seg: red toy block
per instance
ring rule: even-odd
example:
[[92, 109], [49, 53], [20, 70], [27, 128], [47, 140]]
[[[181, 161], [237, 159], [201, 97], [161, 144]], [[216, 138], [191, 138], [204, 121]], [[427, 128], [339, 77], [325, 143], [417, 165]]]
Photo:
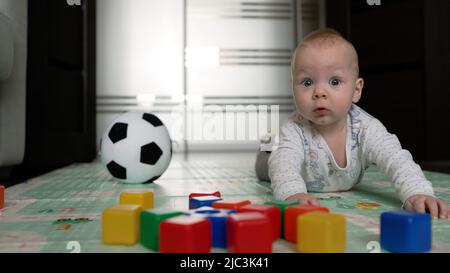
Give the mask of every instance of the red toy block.
[[1, 210], [4, 206], [4, 193], [5, 189], [4, 186], [0, 185], [0, 208]]
[[228, 247], [231, 252], [242, 253], [263, 253], [272, 252], [272, 242], [273, 244], [272, 235], [271, 222], [266, 216], [258, 212], [248, 212], [244, 213], [238, 213], [230, 215], [227, 220], [227, 241]]
[[221, 193], [218, 191], [217, 191], [213, 193], [192, 193], [189, 195], [189, 199], [194, 197], [207, 196], [212, 196], [221, 197]]
[[271, 223], [272, 233], [272, 237], [274, 241], [280, 238], [281, 232], [281, 211], [279, 207], [278, 206], [264, 205], [258, 205], [252, 204], [240, 208], [239, 207], [238, 212], [258, 212], [263, 214], [267, 216], [269, 219]]
[[224, 209], [237, 210], [242, 207], [251, 204], [251, 201], [247, 200], [243, 201], [232, 202], [228, 201], [219, 201], [212, 204], [212, 207], [218, 209]]
[[299, 206], [290, 206], [285, 209], [284, 216], [284, 232], [285, 232], [284, 236], [286, 240], [292, 242], [296, 243], [297, 229], [296, 230], [297, 221], [297, 217], [300, 215], [311, 212], [318, 211], [329, 212], [329, 209], [325, 207], [315, 206], [301, 206], [297, 205]]
[[159, 248], [161, 253], [206, 253], [210, 252], [212, 243], [211, 240], [211, 224], [209, 220], [198, 217], [181, 215], [183, 216], [177, 216], [161, 222], [160, 226], [159, 239], [160, 243]]

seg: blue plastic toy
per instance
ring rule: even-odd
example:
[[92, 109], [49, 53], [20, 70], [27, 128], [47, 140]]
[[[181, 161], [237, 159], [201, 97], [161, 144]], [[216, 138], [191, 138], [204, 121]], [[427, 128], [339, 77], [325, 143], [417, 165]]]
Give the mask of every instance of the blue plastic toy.
[[209, 207], [202, 207], [197, 209], [189, 211], [191, 215], [193, 215], [206, 218], [206, 219], [210, 220], [211, 224], [211, 228], [212, 244], [213, 247], [225, 248], [227, 247], [226, 226], [226, 222], [229, 215], [236, 212], [235, 210], [216, 209]]
[[427, 252], [431, 250], [432, 244], [432, 227], [430, 215], [425, 213], [415, 213], [402, 210], [402, 211], [385, 212], [381, 214], [380, 242], [383, 249], [392, 252], [409, 252], [407, 253]]
[[213, 203], [222, 200], [221, 198], [214, 196], [202, 196], [198, 197], [195, 197], [189, 198], [189, 209], [194, 209], [205, 206], [211, 206], [212, 204]]

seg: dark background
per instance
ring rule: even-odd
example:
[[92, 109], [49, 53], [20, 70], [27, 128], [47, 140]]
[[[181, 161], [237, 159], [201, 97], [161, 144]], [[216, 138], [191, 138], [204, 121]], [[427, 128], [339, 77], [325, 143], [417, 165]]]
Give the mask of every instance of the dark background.
[[365, 81], [362, 98], [359, 105], [381, 121], [391, 133], [396, 134], [403, 147], [411, 152], [414, 158], [424, 169], [450, 172], [450, 104], [450, 93], [448, 80], [450, 76], [450, 1], [444, 0], [382, 0], [380, 6], [368, 5], [367, 1], [353, 0], [332, 1], [327, 0], [327, 26], [338, 30], [353, 43], [359, 54], [360, 72]]
[[82, 6], [69, 6], [65, 0], [28, 0], [28, 7], [27, 93], [26, 104], [26, 136], [25, 157], [22, 164], [11, 169], [8, 177], [2, 179], [1, 184], [8, 186], [18, 183], [29, 178], [75, 162], [89, 162], [96, 158], [95, 78], [95, 0], [82, 1]]
[[[361, 76], [366, 80], [363, 95], [359, 105], [384, 123], [388, 130], [398, 136], [403, 146], [413, 154], [415, 160], [425, 169], [436, 171], [450, 172], [450, 105], [449, 84], [447, 80], [450, 76], [450, 18], [450, 0], [381, 0], [381, 5], [368, 5], [366, 0], [326, 0], [327, 26], [337, 29], [354, 44], [359, 54]], [[65, 0], [29, 0], [28, 43], [27, 100], [26, 149], [24, 163], [10, 170], [10, 176], [1, 180], [6, 187], [29, 178], [75, 162], [89, 162], [96, 158], [95, 86], [95, 0], [82, 1], [82, 6], [69, 6]]]

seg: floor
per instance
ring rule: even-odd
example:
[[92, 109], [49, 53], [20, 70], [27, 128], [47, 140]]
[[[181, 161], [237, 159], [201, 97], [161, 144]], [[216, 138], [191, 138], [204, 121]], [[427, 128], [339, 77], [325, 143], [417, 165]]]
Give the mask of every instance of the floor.
[[[255, 204], [261, 204], [272, 199], [270, 184], [266, 182], [258, 182], [254, 173], [255, 153], [197, 153], [186, 156], [178, 153], [174, 156], [168, 169], [161, 178], [151, 184], [143, 184], [133, 185], [120, 183], [112, 178], [101, 163], [75, 164], [31, 179], [25, 182], [6, 189], [6, 207], [0, 211], [0, 252], [71, 252], [73, 244], [77, 244], [80, 252], [151, 252], [139, 244], [130, 247], [122, 246], [109, 246], [101, 244], [101, 212], [106, 208], [118, 203], [118, 196], [122, 191], [132, 189], [145, 189], [155, 191], [155, 207], [188, 211], [188, 194], [194, 192], [211, 192], [220, 191], [225, 200], [249, 200]], [[320, 199], [321, 205], [328, 207], [333, 212], [345, 215], [347, 220], [347, 252], [379, 252], [379, 217], [382, 212], [399, 209], [401, 205], [387, 178], [373, 167], [366, 172], [363, 182], [348, 192], [313, 194]], [[433, 252], [450, 252], [450, 220], [435, 220], [433, 224]], [[438, 196], [450, 202], [450, 175], [436, 172], [424, 172], [433, 183]], [[273, 252], [296, 252], [295, 244], [280, 239], [273, 243]], [[211, 252], [227, 252], [227, 249], [213, 248]]]

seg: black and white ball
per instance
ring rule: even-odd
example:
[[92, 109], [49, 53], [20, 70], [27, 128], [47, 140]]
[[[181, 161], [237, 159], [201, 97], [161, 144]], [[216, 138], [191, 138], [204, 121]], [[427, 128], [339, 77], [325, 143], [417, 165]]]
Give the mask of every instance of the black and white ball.
[[118, 180], [128, 183], [149, 183], [159, 178], [165, 171], [168, 167], [172, 156], [172, 151], [171, 140], [167, 129], [158, 117], [150, 113], [138, 112], [129, 112], [120, 116], [108, 127], [103, 136], [101, 143], [101, 160], [111, 175]]

